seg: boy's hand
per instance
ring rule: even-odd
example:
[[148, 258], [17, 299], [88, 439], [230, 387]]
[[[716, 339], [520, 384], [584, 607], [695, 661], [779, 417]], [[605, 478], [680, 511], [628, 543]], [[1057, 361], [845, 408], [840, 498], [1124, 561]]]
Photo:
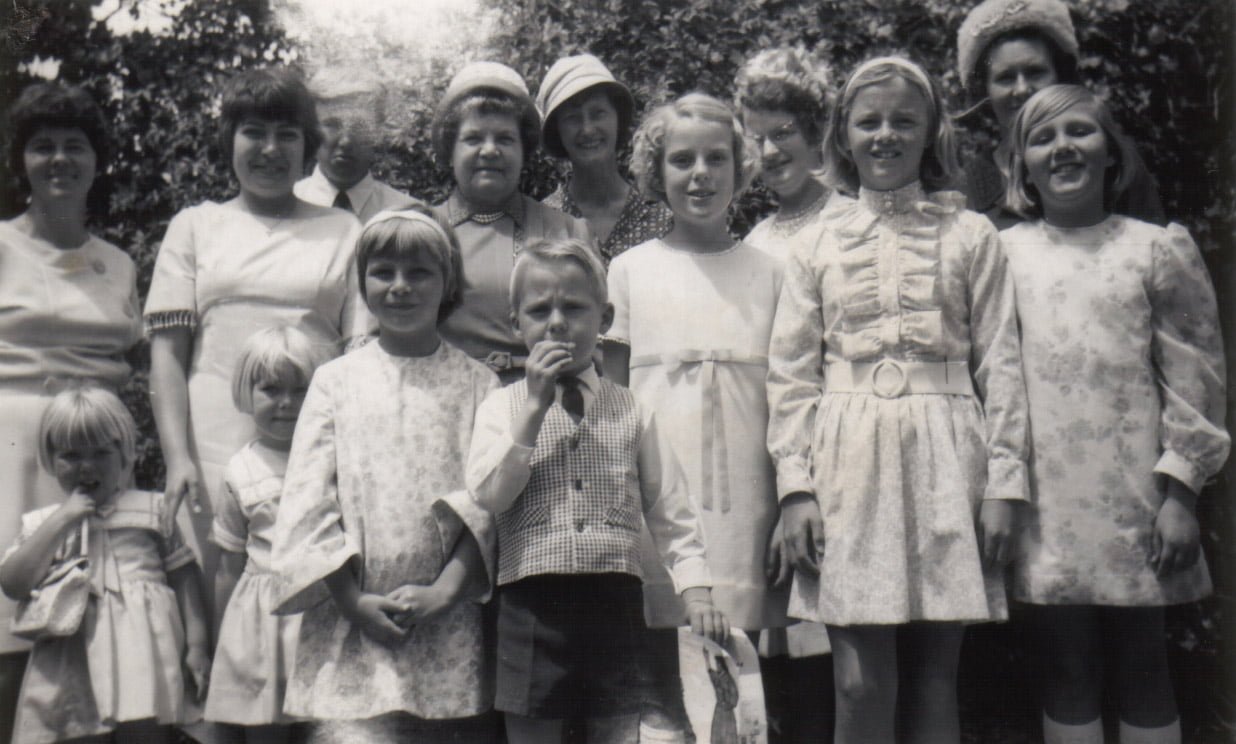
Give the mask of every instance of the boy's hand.
[[1187, 487], [1173, 478], [1167, 477], [1167, 494], [1156, 516], [1152, 538], [1150, 564], [1160, 577], [1194, 566], [1200, 555], [1200, 531], [1193, 507], [1196, 497]]
[[683, 591], [682, 596], [686, 606], [687, 620], [695, 634], [706, 637], [719, 644], [724, 644], [729, 635], [729, 624], [723, 613], [715, 607], [712, 601], [710, 588], [704, 587], [692, 587]]
[[367, 635], [385, 645], [395, 645], [403, 639], [407, 631], [396, 623], [393, 618], [407, 612], [409, 607], [386, 596], [367, 593], [361, 593], [356, 602], [353, 610], [347, 614], [348, 619], [359, 627]]
[[1010, 562], [1014, 556], [1017, 532], [1019, 525], [1017, 502], [999, 499], [987, 499], [982, 502], [977, 527], [977, 534], [984, 567], [1003, 566]]
[[190, 644], [186, 651], [184, 664], [194, 688], [196, 701], [200, 704], [205, 702], [208, 690], [211, 667], [210, 655], [205, 648], [198, 644]]
[[555, 341], [546, 339], [538, 342], [532, 347], [525, 365], [525, 373], [529, 399], [535, 400], [546, 407], [553, 403], [557, 378], [572, 361], [574, 344], [569, 342]]
[[766, 550], [765, 568], [766, 578], [770, 586], [777, 587], [783, 587], [791, 581], [793, 573], [793, 566], [789, 560], [788, 551], [784, 549], [783, 540], [784, 542], [782, 522], [779, 518], [769, 538]]
[[434, 585], [418, 585], [410, 584], [399, 587], [388, 594], [387, 598], [404, 606], [407, 610], [393, 616], [393, 622], [405, 631], [410, 630], [415, 624], [428, 620], [449, 608], [451, 603], [449, 597]]
[[809, 576], [816, 576], [820, 573], [818, 563], [824, 551], [822, 520], [819, 507], [813, 496], [806, 492], [795, 492], [786, 497], [781, 504], [783, 539], [783, 549], [787, 554], [786, 558], [795, 570], [800, 571]]

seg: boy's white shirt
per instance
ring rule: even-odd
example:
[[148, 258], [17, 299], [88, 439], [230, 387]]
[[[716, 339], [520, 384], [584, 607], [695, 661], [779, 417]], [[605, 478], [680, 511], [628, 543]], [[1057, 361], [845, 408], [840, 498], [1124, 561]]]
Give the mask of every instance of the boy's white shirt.
[[[369, 172], [362, 179], [345, 191], [358, 219], [363, 223], [381, 211], [405, 209], [421, 202], [413, 197], [376, 180]], [[303, 200], [321, 206], [332, 207], [339, 191], [326, 177], [319, 166], [315, 166], [313, 173], [294, 184], [294, 193]]]
[[[636, 400], [635, 405], [642, 426], [637, 460], [638, 478], [636, 497], [640, 500], [646, 523], [678, 593], [693, 587], [710, 587], [712, 583], [706, 560], [702, 532], [686, 492], [679, 464], [668, 451], [663, 452], [659, 441], [653, 411]], [[508, 510], [523, 491], [531, 476], [531, 460], [534, 448], [519, 444], [512, 437], [507, 392], [502, 388], [491, 394], [478, 408], [466, 472], [467, 487], [478, 504], [496, 515]], [[595, 370], [591, 366], [577, 376], [584, 401], [585, 417], [594, 402], [601, 383]], [[555, 402], [561, 405], [562, 385], [556, 385]]]

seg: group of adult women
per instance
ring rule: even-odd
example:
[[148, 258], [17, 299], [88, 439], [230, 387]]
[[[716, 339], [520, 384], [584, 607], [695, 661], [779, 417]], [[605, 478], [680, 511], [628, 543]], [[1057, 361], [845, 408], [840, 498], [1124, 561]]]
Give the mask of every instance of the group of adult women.
[[[10, 157], [29, 194], [28, 208], [0, 225], [0, 467], [10, 494], [0, 503], [0, 546], [12, 543], [22, 514], [60, 499], [55, 482], [37, 463], [36, 431], [44, 407], [64, 381], [82, 377], [116, 388], [130, 375], [124, 356], [145, 331], [151, 338], [151, 394], [167, 471], [166, 492], [201, 506], [190, 522], [211, 577], [210, 498], [229, 456], [253, 435], [251, 420], [233, 407], [229, 382], [242, 337], [272, 323], [292, 323], [324, 344], [364, 335], [370, 322], [357, 290], [352, 251], [360, 225], [345, 212], [309, 205], [292, 192], [317, 146], [319, 127], [312, 100], [299, 78], [284, 70], [238, 73], [224, 93], [219, 125], [220, 146], [240, 187], [237, 197], [187, 208], [173, 218], [163, 241], [144, 311], [138, 305], [134, 264], [124, 252], [87, 232], [91, 188], [108, 161], [107, 126], [99, 107], [80, 89], [45, 82], [29, 86], [9, 109]], [[455, 186], [437, 214], [452, 225], [461, 244], [467, 281], [460, 306], [443, 324], [443, 336], [511, 381], [520, 377], [524, 348], [507, 323], [510, 259], [527, 243], [546, 236], [594, 239], [607, 260], [633, 245], [668, 232], [672, 221], [666, 206], [638, 192], [618, 164], [638, 108], [629, 90], [594, 56], [561, 58], [547, 71], [534, 101], [519, 73], [493, 61], [468, 64], [451, 80], [432, 120], [432, 145], [438, 162], [449, 167]], [[1037, 88], [1077, 78], [1077, 42], [1067, 8], [1058, 0], [985, 0], [970, 13], [957, 36], [960, 71], [978, 113], [994, 116], [1002, 140], [967, 163], [965, 190], [971, 206], [1003, 224], [1016, 217], [1003, 208], [1005, 138], [1016, 110]], [[748, 241], [773, 252], [798, 230], [808, 229], [830, 193], [815, 175], [831, 97], [827, 65], [801, 51], [785, 49], [757, 53], [737, 77], [735, 98], [747, 129], [761, 149], [764, 182], [777, 196], [778, 209], [752, 231]], [[569, 176], [542, 203], [519, 191], [521, 173], [539, 145], [570, 164]], [[26, 644], [0, 632], [0, 741], [20, 684]], [[1153, 182], [1136, 185], [1123, 211], [1157, 223], [1165, 221]], [[13, 605], [0, 599], [0, 623], [6, 623]]]

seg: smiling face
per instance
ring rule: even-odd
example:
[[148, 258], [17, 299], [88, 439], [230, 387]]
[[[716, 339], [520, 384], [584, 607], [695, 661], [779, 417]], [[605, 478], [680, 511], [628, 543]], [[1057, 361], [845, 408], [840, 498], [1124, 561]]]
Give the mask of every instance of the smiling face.
[[41, 127], [27, 140], [23, 153], [23, 167], [30, 186], [33, 199], [37, 202], [63, 199], [80, 200], [83, 204], [96, 174], [97, 156], [86, 135], [80, 128]]
[[854, 95], [845, 127], [846, 146], [858, 172], [860, 184], [866, 189], [884, 191], [898, 189], [911, 183], [919, 178], [922, 158], [928, 143], [929, 111], [928, 103], [921, 91], [901, 77], [894, 77], [884, 81], [865, 86]]
[[303, 173], [305, 141], [301, 127], [294, 122], [247, 118], [238, 123], [233, 138], [233, 168], [243, 192], [260, 199], [277, 199], [286, 197], [292, 193], [293, 186]]
[[373, 158], [378, 129], [376, 117], [362, 105], [319, 106], [323, 140], [317, 151], [317, 162], [323, 174], [336, 188], [347, 189], [359, 182], [369, 171]]
[[792, 200], [806, 188], [812, 180], [811, 171], [821, 168], [821, 159], [819, 148], [808, 142], [795, 116], [790, 112], [743, 108], [742, 117], [746, 129], [754, 138], [759, 149], [762, 167], [760, 177], [764, 184], [773, 190], [783, 202]]
[[559, 107], [555, 117], [559, 137], [572, 163], [577, 166], [595, 163], [606, 163], [612, 160], [616, 155], [619, 123], [618, 111], [604, 91], [595, 89], [574, 96]]
[[1040, 39], [1019, 39], [1015, 38], [998, 43], [988, 53], [987, 76], [986, 80], [987, 94], [1001, 131], [1007, 131], [1020, 107], [1038, 90], [1058, 82], [1058, 76], [1047, 42]]
[[512, 327], [529, 349], [544, 340], [573, 344], [571, 362], [563, 371], [564, 375], [576, 375], [593, 363], [592, 355], [599, 335], [608, 329], [613, 319], [613, 306], [599, 302], [596, 291], [583, 268], [573, 261], [565, 260], [529, 260], [520, 270], [517, 308], [512, 315]]
[[369, 309], [378, 321], [380, 337], [384, 347], [392, 351], [402, 351], [406, 355], [421, 355], [432, 352], [438, 345], [437, 323], [445, 291], [445, 280], [441, 267], [423, 252], [396, 252], [388, 249], [376, 252], [369, 258], [364, 277], [366, 298]]
[[523, 163], [523, 151], [518, 123], [511, 115], [471, 112], [463, 119], [452, 153], [452, 169], [461, 193], [470, 204], [482, 210], [497, 209], [513, 196], [517, 190]]
[[1095, 224], [1105, 216], [1104, 197], [1106, 170], [1115, 163], [1106, 135], [1099, 122], [1097, 109], [1091, 104], [1079, 103], [1068, 108], [1058, 115], [1033, 127], [1025, 136], [1024, 157], [1027, 181], [1037, 190], [1046, 217], [1051, 223]]
[[290, 447], [297, 419], [307, 391], [307, 382], [301, 379], [297, 370], [291, 370], [291, 374], [280, 375], [281, 379], [258, 380], [254, 385], [252, 391], [253, 417], [260, 441], [273, 449], [285, 451]]
[[662, 165], [666, 197], [676, 222], [680, 221], [706, 227], [725, 220], [727, 210], [734, 196], [735, 182], [735, 164], [733, 146], [733, 133], [729, 127], [721, 123], [692, 118], [680, 118], [672, 124], [665, 138]]
[[108, 503], [120, 489], [122, 482], [126, 475], [126, 465], [125, 458], [118, 443], [78, 442], [55, 451], [51, 458], [52, 472], [65, 495], [78, 489], [99, 505]]

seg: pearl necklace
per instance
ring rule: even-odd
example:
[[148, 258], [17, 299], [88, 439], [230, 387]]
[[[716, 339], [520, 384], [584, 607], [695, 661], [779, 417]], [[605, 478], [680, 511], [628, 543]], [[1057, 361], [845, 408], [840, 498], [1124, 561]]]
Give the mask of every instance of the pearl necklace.
[[777, 235], [783, 237], [792, 235], [815, 216], [822, 207], [829, 193], [827, 189], [815, 200], [803, 208], [795, 212], [787, 214], [782, 211], [778, 211], [771, 224], [772, 231]]

